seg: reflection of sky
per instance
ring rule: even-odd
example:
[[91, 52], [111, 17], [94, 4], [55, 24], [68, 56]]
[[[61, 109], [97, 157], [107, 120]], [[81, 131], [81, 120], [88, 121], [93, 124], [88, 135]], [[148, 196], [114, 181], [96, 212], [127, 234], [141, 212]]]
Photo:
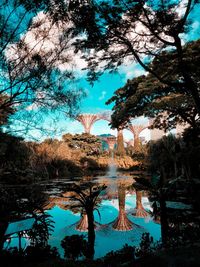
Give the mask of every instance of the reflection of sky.
[[[128, 194], [126, 198], [126, 205], [125, 205], [129, 220], [130, 220], [135, 224], [140, 226], [141, 228], [134, 226], [133, 230], [124, 232], [118, 231], [112, 229], [112, 224], [118, 215], [119, 208], [117, 199], [107, 200], [103, 200], [99, 208], [100, 218], [98, 212], [94, 212], [95, 221], [101, 225], [99, 229], [96, 231], [95, 250], [95, 256], [96, 258], [104, 256], [107, 253], [112, 250], [117, 250], [123, 247], [126, 243], [130, 245], [137, 245], [140, 243], [140, 239], [143, 232], [149, 232], [154, 238], [154, 240], [160, 240], [160, 225], [153, 222], [151, 218], [137, 218], [132, 215], [131, 212], [136, 206], [136, 196]], [[57, 206], [47, 211], [51, 215], [54, 222], [54, 230], [51, 235], [49, 241], [49, 245], [57, 247], [63, 257], [63, 250], [61, 247], [61, 241], [65, 236], [75, 234], [83, 234], [87, 237], [87, 233], [83, 232], [77, 231], [75, 227], [77, 223], [80, 219], [80, 214], [78, 213], [74, 214], [71, 210], [64, 210]], [[147, 197], [143, 197], [142, 202], [147, 209], [149, 206]], [[18, 246], [18, 238], [16, 238], [11, 241], [11, 246]], [[29, 243], [28, 238], [27, 240], [23, 239], [22, 242], [22, 247], [26, 247], [26, 242]]]
[[[95, 252], [95, 257], [97, 258], [102, 256], [112, 250], [116, 250], [121, 248], [127, 243], [131, 245], [137, 245], [140, 243], [140, 239], [143, 232], [149, 232], [153, 236], [155, 240], [160, 240], [160, 225], [153, 222], [151, 218], [137, 218], [133, 216], [129, 212], [128, 218], [134, 223], [142, 227], [143, 228], [134, 227], [133, 230], [124, 232], [118, 231], [113, 230], [111, 223], [117, 218], [119, 209], [117, 199], [111, 200], [103, 200], [99, 209], [100, 215], [95, 211], [94, 213], [95, 221], [104, 226], [96, 231]], [[78, 234], [85, 234], [87, 238], [87, 233], [80, 232], [75, 229], [76, 224], [80, 218], [80, 214], [74, 214], [68, 210], [63, 210], [58, 207], [55, 207], [47, 212], [53, 217], [53, 219], [55, 222], [55, 230], [51, 237], [49, 241], [50, 245], [58, 247], [62, 255], [64, 254], [60, 245], [61, 240], [67, 235]], [[135, 195], [128, 195], [126, 198], [126, 208], [127, 212], [135, 208], [136, 203], [136, 199]], [[142, 200], [145, 207], [149, 206], [148, 200], [145, 196]]]

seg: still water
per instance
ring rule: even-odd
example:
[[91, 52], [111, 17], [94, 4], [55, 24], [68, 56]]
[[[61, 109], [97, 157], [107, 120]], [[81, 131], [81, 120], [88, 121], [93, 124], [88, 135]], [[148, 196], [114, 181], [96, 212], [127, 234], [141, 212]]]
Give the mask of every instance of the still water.
[[[120, 173], [116, 173], [114, 174], [111, 171], [108, 175], [95, 177], [86, 177], [70, 182], [67, 180], [57, 180], [53, 181], [46, 187], [49, 198], [49, 203], [45, 208], [47, 213], [52, 216], [52, 220], [54, 221], [54, 229], [50, 236], [49, 243], [52, 246], [57, 247], [62, 257], [65, 253], [61, 247], [61, 240], [66, 236], [77, 234], [85, 234], [87, 238], [87, 220], [86, 215], [83, 215], [80, 209], [72, 209], [70, 206], [71, 202], [70, 197], [71, 193], [68, 188], [65, 192], [65, 190], [70, 184], [75, 183], [79, 185], [84, 182], [87, 182], [96, 185], [106, 185], [107, 187], [101, 194], [99, 198], [98, 209], [99, 212], [94, 211], [94, 215], [96, 228], [95, 251], [95, 258], [101, 257], [112, 250], [117, 250], [121, 248], [126, 244], [135, 246], [139, 245], [141, 237], [144, 232], [149, 232], [155, 241], [160, 239], [160, 225], [154, 221], [150, 214], [152, 209], [146, 193], [139, 193], [135, 191], [133, 185], [134, 181], [133, 176], [124, 175]], [[23, 239], [23, 246], [28, 245], [28, 240]]]

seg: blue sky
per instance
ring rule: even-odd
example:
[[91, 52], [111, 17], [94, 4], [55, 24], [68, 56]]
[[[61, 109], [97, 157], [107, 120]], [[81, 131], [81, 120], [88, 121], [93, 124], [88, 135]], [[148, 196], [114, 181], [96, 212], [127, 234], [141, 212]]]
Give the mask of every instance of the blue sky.
[[[114, 91], [124, 85], [127, 80], [145, 73], [138, 64], [134, 63], [127, 66], [123, 66], [120, 68], [118, 73], [112, 74], [105, 73], [101, 77], [92, 87], [86, 80], [85, 74], [79, 74], [80, 78], [78, 82], [75, 86], [83, 88], [87, 92], [87, 96], [81, 103], [81, 113], [100, 113], [106, 110], [111, 110], [112, 106], [105, 105], [105, 102], [113, 95]], [[50, 130], [53, 129], [54, 131], [50, 134], [44, 134], [36, 129], [29, 131], [29, 135], [26, 136], [30, 139], [30, 136], [34, 137], [39, 140], [43, 139], [46, 137], [55, 137], [59, 138], [63, 134], [67, 132], [74, 133], [79, 133], [83, 132], [83, 128], [81, 124], [77, 121], [73, 121], [67, 118], [64, 113], [50, 113], [43, 118], [41, 125]], [[199, 16], [200, 12], [199, 8], [196, 8], [191, 15], [191, 19], [193, 20], [192, 27], [190, 33], [184, 36], [184, 40], [194, 40], [199, 38], [200, 34], [200, 21]], [[107, 122], [105, 121], [99, 121], [93, 125], [92, 132], [94, 134], [100, 134], [107, 133], [116, 134], [116, 131], [111, 130]], [[132, 138], [132, 134], [125, 130], [125, 138], [130, 139]], [[147, 129], [146, 131], [145, 129], [142, 135], [148, 137]], [[15, 125], [12, 127], [20, 127]], [[36, 115], [40, 116], [39, 114]], [[31, 110], [30, 113], [31, 116]]]

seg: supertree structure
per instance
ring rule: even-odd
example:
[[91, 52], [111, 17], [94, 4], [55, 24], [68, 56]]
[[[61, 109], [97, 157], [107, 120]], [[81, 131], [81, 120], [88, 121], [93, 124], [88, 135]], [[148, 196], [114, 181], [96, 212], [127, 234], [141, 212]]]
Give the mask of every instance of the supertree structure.
[[[82, 215], [81, 213], [81, 217], [79, 221], [76, 226], [76, 229], [79, 231], [83, 232], [87, 232], [88, 230], [88, 217], [86, 213], [83, 213]], [[94, 223], [95, 225], [95, 230], [97, 227], [95, 221]]]
[[101, 119], [101, 116], [98, 114], [81, 114], [79, 115], [78, 115], [76, 119], [83, 125], [85, 133], [90, 133], [92, 125], [97, 121]]
[[134, 147], [134, 140], [132, 139], [127, 141], [126, 142], [128, 147]]
[[125, 151], [124, 145], [123, 130], [119, 128], [117, 130], [117, 154], [121, 156], [125, 155], [126, 152]]
[[144, 217], [148, 217], [149, 215], [149, 214], [144, 208], [142, 204], [142, 191], [136, 190], [136, 206], [134, 215], [137, 217], [144, 218]]
[[88, 230], [88, 218], [86, 213], [85, 213], [81, 215], [81, 218], [78, 223], [77, 222], [76, 228], [78, 231], [87, 232]]
[[133, 226], [133, 224], [128, 218], [125, 209], [125, 186], [123, 185], [119, 185], [118, 190], [119, 209], [119, 214], [117, 218], [114, 222], [113, 224], [113, 228], [118, 231], [125, 231], [132, 230]]
[[115, 136], [106, 136], [108, 137], [104, 137], [103, 140], [108, 144], [109, 150], [114, 150], [114, 148], [116, 144], [117, 143], [116, 138]]
[[139, 136], [142, 131], [147, 128], [148, 128], [148, 125], [135, 125], [130, 123], [129, 125], [128, 123], [127, 129], [131, 131], [133, 133], [134, 137], [134, 149], [137, 150], [138, 150], [140, 145], [140, 141]]

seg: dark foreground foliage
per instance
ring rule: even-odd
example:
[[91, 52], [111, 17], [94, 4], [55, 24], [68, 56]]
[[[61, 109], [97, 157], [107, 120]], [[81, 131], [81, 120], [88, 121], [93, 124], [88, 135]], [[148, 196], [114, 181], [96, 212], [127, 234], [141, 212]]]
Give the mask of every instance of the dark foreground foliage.
[[151, 266], [158, 267], [162, 266], [165, 267], [172, 267], [170, 266], [181, 267], [183, 266], [188, 267], [194, 267], [199, 266], [200, 262], [199, 258], [199, 254], [200, 244], [198, 243], [186, 246], [182, 246], [175, 249], [173, 248], [165, 249], [161, 248], [158, 244], [152, 244], [149, 246], [145, 235], [137, 251], [140, 252], [141, 258], [134, 258], [135, 252], [135, 248], [130, 246], [126, 245], [120, 250], [114, 252], [112, 251], [110, 252], [103, 258], [91, 261], [92, 260], [65, 260], [60, 258], [56, 249], [49, 246], [43, 247], [29, 247], [24, 251], [19, 252], [16, 248], [9, 251], [5, 251], [0, 255], [1, 265], [3, 267], [64, 267], [115, 267], [129, 266], [134, 267], [147, 267]]

